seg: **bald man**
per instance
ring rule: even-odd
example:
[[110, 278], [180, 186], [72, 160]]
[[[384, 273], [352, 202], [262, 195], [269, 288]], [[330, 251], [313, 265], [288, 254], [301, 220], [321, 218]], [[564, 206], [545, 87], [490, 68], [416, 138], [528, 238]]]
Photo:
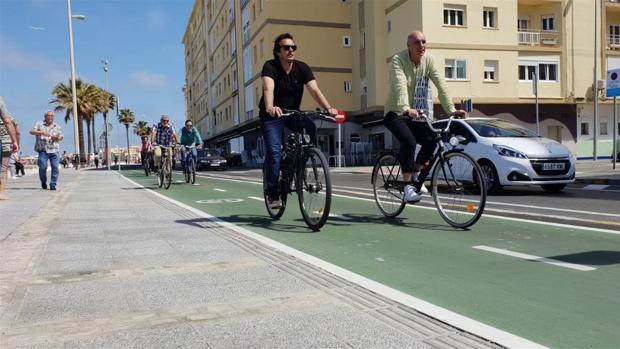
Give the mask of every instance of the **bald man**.
[[[420, 119], [419, 110], [432, 119], [433, 111], [432, 90], [430, 82], [437, 88], [440, 102], [446, 113], [463, 117], [467, 116], [465, 111], [456, 109], [450, 98], [444, 78], [440, 74], [433, 56], [426, 54], [426, 36], [420, 31], [414, 31], [407, 36], [407, 49], [393, 56], [390, 63], [389, 72], [389, 91], [384, 110], [384, 124], [399, 141], [401, 145], [399, 159], [403, 173], [403, 180], [413, 184], [405, 186], [404, 193], [404, 200], [413, 204], [421, 199], [420, 191], [424, 191], [423, 180], [418, 181], [417, 175], [427, 161], [431, 158], [435, 145], [433, 134], [425, 121]], [[416, 160], [415, 150], [418, 143], [422, 146]]]

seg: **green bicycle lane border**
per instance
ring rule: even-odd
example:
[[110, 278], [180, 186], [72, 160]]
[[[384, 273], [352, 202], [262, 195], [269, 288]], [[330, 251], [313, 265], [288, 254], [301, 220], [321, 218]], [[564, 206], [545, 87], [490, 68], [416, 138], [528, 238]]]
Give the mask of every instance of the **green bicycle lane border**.
[[[296, 195], [290, 196], [286, 212], [279, 222], [268, 218], [262, 199], [262, 186], [248, 181], [198, 177], [196, 187], [181, 182], [181, 175], [175, 175], [175, 182], [168, 191], [157, 190], [162, 194], [224, 220], [410, 295], [480, 322], [549, 347], [562, 348], [616, 348], [620, 342], [620, 296], [620, 235], [593, 230], [484, 216], [468, 232], [450, 227], [439, 217], [435, 209], [409, 207], [396, 219], [385, 219], [371, 200], [333, 196], [331, 213], [335, 214], [320, 232], [313, 233], [306, 226], [300, 214]], [[588, 272], [539, 262], [529, 261], [478, 249], [473, 246], [484, 246], [533, 255], [596, 268]], [[126, 177], [154, 190], [157, 180], [134, 171], [125, 173]]]

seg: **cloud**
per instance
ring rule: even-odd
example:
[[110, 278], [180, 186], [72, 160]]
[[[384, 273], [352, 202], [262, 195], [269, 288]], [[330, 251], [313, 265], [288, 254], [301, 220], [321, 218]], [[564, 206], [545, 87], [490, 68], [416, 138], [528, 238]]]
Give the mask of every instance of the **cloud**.
[[166, 27], [167, 21], [166, 15], [159, 9], [152, 9], [147, 12], [146, 17], [146, 22], [149, 28], [152, 29], [157, 29], [155, 30], [163, 29]]
[[151, 88], [156, 88], [165, 87], [168, 83], [168, 79], [166, 75], [162, 74], [147, 72], [134, 72], [129, 75], [129, 81], [131, 85], [142, 87]]
[[51, 62], [45, 57], [38, 55], [28, 53], [21, 49], [11, 41], [0, 35], [0, 66], [4, 69], [45, 69], [51, 66]]

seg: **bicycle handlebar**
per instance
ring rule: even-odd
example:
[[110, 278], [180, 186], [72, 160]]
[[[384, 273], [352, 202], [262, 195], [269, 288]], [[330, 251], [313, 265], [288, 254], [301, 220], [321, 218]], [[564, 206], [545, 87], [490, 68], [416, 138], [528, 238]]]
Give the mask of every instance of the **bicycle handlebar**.
[[[453, 113], [449, 115], [448, 123], [444, 129], [438, 129], [434, 127], [429, 117], [428, 118], [428, 114], [421, 110], [417, 110], [421, 120], [426, 121], [427, 124], [432, 131], [436, 133], [444, 133], [449, 131], [452, 120], [456, 118], [456, 117]], [[403, 112], [403, 116], [407, 116], [407, 114]], [[449, 114], [443, 114], [440, 116], [446, 116]]]
[[314, 111], [304, 111], [294, 110], [282, 109], [283, 113], [281, 116], [284, 117], [286, 116], [297, 115], [305, 117], [317, 116], [317, 115], [321, 117], [322, 118], [330, 120], [335, 122], [336, 120], [335, 118], [331, 116], [327, 113], [323, 111], [318, 110]]

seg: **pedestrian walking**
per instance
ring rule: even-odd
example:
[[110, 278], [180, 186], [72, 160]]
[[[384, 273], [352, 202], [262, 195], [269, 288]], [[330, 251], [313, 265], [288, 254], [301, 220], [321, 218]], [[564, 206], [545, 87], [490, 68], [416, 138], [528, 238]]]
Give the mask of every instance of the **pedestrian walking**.
[[94, 158], [94, 163], [97, 170], [99, 167], [99, 157], [98, 153], [95, 153]]
[[11, 154], [19, 150], [19, 135], [16, 128], [17, 124], [15, 120], [10, 114], [7, 109], [3, 98], [0, 95], [0, 200], [6, 200], [5, 191], [8, 178], [9, 158]]
[[41, 182], [41, 186], [44, 190], [48, 188], [47, 181], [47, 174], [48, 160], [51, 164], [51, 179], [49, 186], [49, 190], [56, 190], [59, 173], [59, 143], [63, 138], [62, 130], [58, 124], [54, 122], [54, 112], [50, 110], [45, 112], [43, 121], [38, 121], [29, 133], [36, 136], [35, 150], [38, 154], [39, 177]]
[[[15, 169], [17, 178], [25, 175], [25, 166], [26, 160], [22, 159], [21, 156], [21, 151], [18, 155], [18, 153], [14, 153], [14, 155], [16, 156]], [[21, 176], [20, 174], [21, 172]]]

